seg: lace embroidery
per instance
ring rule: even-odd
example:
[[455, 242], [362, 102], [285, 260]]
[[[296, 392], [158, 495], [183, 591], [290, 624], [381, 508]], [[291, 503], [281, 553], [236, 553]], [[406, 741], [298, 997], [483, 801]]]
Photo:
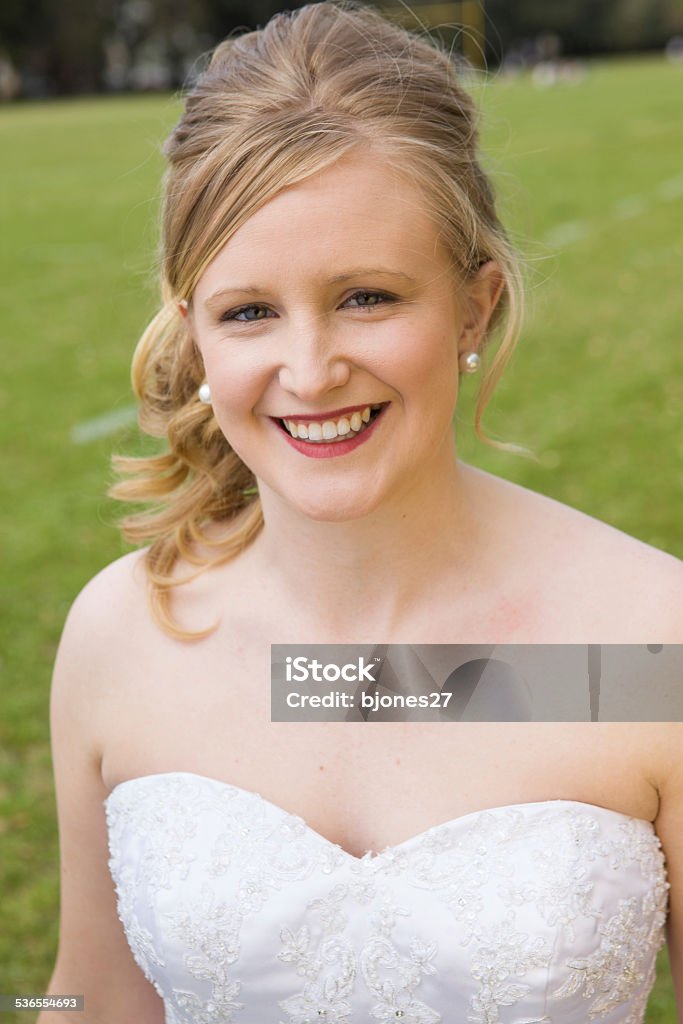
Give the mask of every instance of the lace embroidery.
[[[520, 977], [536, 968], [548, 968], [551, 959], [552, 945], [549, 941], [515, 930], [514, 913], [509, 913], [501, 925], [481, 933], [477, 950], [471, 961], [472, 976], [480, 983], [479, 991], [472, 999], [467, 1021], [473, 1024], [496, 1024], [500, 1021], [499, 1010], [500, 1006], [511, 1006], [521, 1001], [532, 989], [530, 982], [521, 982]], [[545, 1018], [532, 1018], [539, 1021]]]
[[562, 801], [490, 809], [435, 827], [374, 857], [353, 858], [294, 816], [253, 794], [189, 773], [171, 773], [123, 783], [106, 802], [111, 871], [116, 890], [118, 913], [137, 964], [164, 1001], [167, 1024], [253, 1024], [256, 1019], [279, 1024], [354, 1024], [361, 1020], [407, 1024], [434, 1024], [454, 1020], [476, 1024], [582, 1024], [609, 1019], [610, 1024], [642, 1024], [657, 952], [663, 943], [668, 889], [661, 846], [649, 823], [585, 805]]
[[159, 994], [163, 995], [153, 976], [152, 967], [166, 967], [165, 962], [156, 951], [152, 934], [140, 924], [135, 909], [135, 881], [133, 867], [119, 865], [116, 857], [109, 860], [110, 871], [118, 880], [116, 887], [118, 917], [124, 926], [128, 940], [136, 960], [147, 980], [153, 984]]
[[[375, 900], [376, 888], [366, 880], [353, 883], [336, 885], [327, 897], [310, 901], [307, 909], [313, 914], [318, 911], [321, 934], [317, 948], [313, 943], [310, 929], [304, 926], [295, 933], [285, 927], [280, 934], [285, 948], [277, 955], [283, 962], [294, 964], [297, 973], [306, 979], [302, 992], [278, 1004], [288, 1014], [291, 1024], [304, 1024], [321, 1018], [335, 1024], [346, 1024], [352, 1011], [349, 1001], [358, 972], [375, 1000], [368, 1012], [373, 1019], [385, 1023], [401, 1020], [403, 1024], [438, 1024], [443, 1018], [414, 994], [422, 976], [436, 973], [432, 961], [437, 951], [436, 942], [428, 943], [414, 936], [409, 941], [409, 957], [401, 957], [390, 936], [398, 916], [409, 917], [411, 912], [396, 904], [386, 893]], [[370, 938], [356, 959], [352, 946], [342, 935], [350, 926], [349, 916], [344, 909], [350, 899], [359, 898], [361, 903], [376, 902], [370, 918]]]
[[327, 896], [313, 900], [308, 905], [308, 911], [319, 911], [320, 940], [316, 943], [311, 932], [311, 927], [304, 925], [294, 934], [287, 928], [281, 929], [280, 936], [284, 947], [277, 955], [280, 961], [294, 966], [297, 975], [304, 979], [303, 989], [298, 993], [278, 1003], [279, 1007], [286, 1012], [290, 1024], [307, 1024], [317, 1018], [333, 1024], [350, 1024], [351, 1005], [348, 1000], [352, 993], [356, 970], [354, 953], [348, 941], [342, 937], [348, 921], [342, 905], [348, 894], [348, 886], [336, 885]]
[[590, 1020], [603, 1017], [614, 1008], [627, 1002], [637, 991], [645, 980], [643, 952], [656, 953], [662, 944], [660, 932], [649, 922], [643, 911], [642, 902], [635, 897], [619, 901], [617, 913], [599, 928], [600, 944], [590, 957], [567, 960], [568, 976], [565, 982], [555, 993], [558, 998], [581, 991], [584, 997], [593, 1001], [586, 1011]]
[[370, 1016], [384, 1024], [401, 1020], [402, 1024], [437, 1024], [443, 1020], [441, 1014], [420, 999], [418, 991], [423, 975], [436, 975], [436, 968], [433, 962], [438, 950], [437, 942], [429, 942], [413, 934], [408, 940], [408, 955], [403, 958], [392, 940], [392, 932], [396, 926], [398, 915], [410, 917], [410, 911], [398, 905], [386, 895], [371, 919], [370, 941], [362, 951], [359, 958], [362, 976], [375, 1001], [369, 1009]]
[[243, 916], [239, 911], [222, 901], [217, 901], [214, 891], [207, 885], [203, 885], [197, 902], [191, 908], [166, 915], [171, 935], [181, 941], [189, 951], [184, 958], [184, 964], [193, 979], [209, 982], [211, 995], [206, 999], [201, 998], [193, 991], [173, 989], [173, 1005], [181, 1015], [179, 1019], [205, 1024], [216, 1024], [233, 1020], [235, 1011], [244, 1008], [244, 1003], [238, 1001], [241, 986], [239, 980], [230, 980], [231, 968], [238, 958], [240, 950], [240, 934]]

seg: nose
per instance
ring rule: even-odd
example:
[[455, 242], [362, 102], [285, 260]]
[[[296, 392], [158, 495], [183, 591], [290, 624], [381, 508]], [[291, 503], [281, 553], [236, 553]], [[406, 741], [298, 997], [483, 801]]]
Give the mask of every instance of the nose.
[[283, 389], [296, 396], [303, 402], [312, 402], [324, 396], [333, 389], [342, 387], [348, 382], [351, 370], [349, 360], [331, 334], [325, 331], [324, 326], [319, 325], [298, 330], [294, 329], [286, 344], [286, 354], [281, 363], [278, 374], [279, 384]]

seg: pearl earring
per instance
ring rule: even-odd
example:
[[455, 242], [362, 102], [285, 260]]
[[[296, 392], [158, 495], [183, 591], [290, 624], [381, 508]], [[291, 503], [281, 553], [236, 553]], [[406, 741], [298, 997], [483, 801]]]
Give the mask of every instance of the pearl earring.
[[200, 401], [205, 404], [211, 404], [211, 392], [209, 384], [205, 382], [198, 388], [198, 396]]
[[468, 374], [472, 374], [477, 372], [481, 365], [481, 357], [475, 352], [468, 352], [462, 354], [459, 359], [459, 368], [461, 372]]

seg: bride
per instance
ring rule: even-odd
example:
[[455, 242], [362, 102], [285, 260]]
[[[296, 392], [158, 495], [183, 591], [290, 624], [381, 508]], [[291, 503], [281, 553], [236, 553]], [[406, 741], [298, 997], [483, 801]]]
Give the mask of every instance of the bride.
[[[357, 4], [323, 0], [219, 46], [165, 147], [169, 163], [163, 216], [162, 307], [135, 350], [133, 373], [144, 430], [169, 442], [163, 454], [119, 460], [118, 498], [155, 504], [123, 521], [127, 537], [144, 545], [105, 568], [79, 594], [66, 621], [54, 672], [51, 711], [62, 869], [60, 945], [49, 992], [85, 994], [85, 1019], [93, 1024], [367, 1022], [641, 1022], [665, 929], [683, 1016], [683, 736], [677, 723], [271, 722], [270, 644], [674, 644], [681, 641], [682, 574], [679, 561], [573, 509], [467, 465], [458, 456], [451, 422], [465, 376], [482, 376], [476, 425], [520, 331], [521, 275], [478, 159], [475, 110], [446, 54]], [[41, 1024], [82, 1020], [77, 1011], [40, 1016]]]

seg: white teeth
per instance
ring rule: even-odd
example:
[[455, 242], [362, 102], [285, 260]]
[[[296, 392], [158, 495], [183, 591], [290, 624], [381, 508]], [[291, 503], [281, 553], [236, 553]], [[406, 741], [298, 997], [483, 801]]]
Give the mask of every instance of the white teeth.
[[357, 433], [364, 429], [371, 419], [371, 412], [381, 409], [382, 405], [371, 405], [355, 411], [349, 416], [341, 417], [338, 421], [328, 420], [323, 422], [313, 421], [308, 424], [288, 419], [282, 421], [289, 432], [293, 437], [313, 441], [331, 441], [349, 434], [353, 432]]

